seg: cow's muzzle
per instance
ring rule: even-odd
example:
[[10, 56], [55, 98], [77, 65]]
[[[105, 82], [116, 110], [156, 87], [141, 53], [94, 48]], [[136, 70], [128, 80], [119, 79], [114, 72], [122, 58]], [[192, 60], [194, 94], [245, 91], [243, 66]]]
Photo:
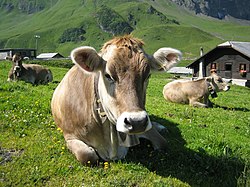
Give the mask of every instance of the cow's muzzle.
[[21, 71], [21, 67], [19, 66], [15, 66], [14, 69], [14, 71], [19, 72]]
[[137, 112], [126, 112], [122, 113], [120, 117], [117, 119], [117, 123], [116, 127], [117, 131], [129, 134], [139, 134], [145, 132], [151, 128], [152, 126], [151, 122], [146, 112], [144, 111], [141, 111]]
[[13, 72], [18, 78], [20, 76], [21, 68], [20, 66], [15, 66]]

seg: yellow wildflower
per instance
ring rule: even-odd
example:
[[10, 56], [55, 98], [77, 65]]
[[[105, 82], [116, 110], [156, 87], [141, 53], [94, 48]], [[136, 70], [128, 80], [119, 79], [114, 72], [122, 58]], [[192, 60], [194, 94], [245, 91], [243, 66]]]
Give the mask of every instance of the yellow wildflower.
[[104, 169], [108, 169], [109, 167], [109, 163], [108, 162], [104, 162]]
[[62, 133], [63, 132], [61, 128], [59, 127], [58, 126], [57, 130]]

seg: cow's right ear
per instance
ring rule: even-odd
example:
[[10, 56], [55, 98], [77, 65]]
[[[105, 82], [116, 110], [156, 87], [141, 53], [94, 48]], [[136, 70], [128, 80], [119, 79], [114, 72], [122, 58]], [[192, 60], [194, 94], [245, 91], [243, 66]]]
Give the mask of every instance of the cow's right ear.
[[73, 62], [74, 63], [84, 70], [88, 72], [94, 72], [102, 69], [103, 63], [104, 65], [103, 60], [98, 54], [94, 48], [86, 46], [82, 47], [81, 47], [74, 49], [71, 53], [71, 58]]

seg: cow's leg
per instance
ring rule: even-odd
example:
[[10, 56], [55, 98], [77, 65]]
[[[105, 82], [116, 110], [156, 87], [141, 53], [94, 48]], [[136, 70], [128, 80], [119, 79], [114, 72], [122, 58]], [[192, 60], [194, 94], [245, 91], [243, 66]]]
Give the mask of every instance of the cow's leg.
[[209, 95], [205, 95], [207, 96], [204, 96], [204, 104], [208, 105], [206, 106], [209, 107], [213, 107], [213, 103], [209, 100]]
[[36, 83], [36, 80], [34, 76], [32, 76], [27, 78], [25, 77], [20, 79], [23, 80], [26, 82], [28, 82], [32, 84], [33, 85], [37, 84]]
[[199, 107], [204, 107], [202, 108], [209, 107], [205, 104], [197, 101], [197, 99], [191, 99], [189, 100], [189, 104], [190, 106]]
[[86, 144], [82, 141], [75, 139], [73, 140], [67, 140], [67, 146], [76, 157], [78, 161], [79, 161], [83, 164], [87, 164], [88, 163], [92, 164], [96, 164], [96, 163], [99, 158], [94, 149]]
[[152, 144], [155, 150], [158, 149], [167, 149], [167, 142], [163, 136], [162, 138], [162, 135], [158, 132], [158, 128], [160, 131], [160, 127], [159, 126], [157, 127], [153, 124], [151, 129], [147, 131], [138, 137], [140, 137], [145, 138], [149, 140]]
[[209, 95], [205, 95], [204, 98], [204, 104], [208, 107], [213, 107], [213, 103], [209, 100]]
[[213, 103], [208, 99], [207, 104], [208, 107], [213, 107]]
[[44, 81], [43, 79], [42, 84], [48, 84], [50, 81], [50, 76], [48, 72], [45, 76]]

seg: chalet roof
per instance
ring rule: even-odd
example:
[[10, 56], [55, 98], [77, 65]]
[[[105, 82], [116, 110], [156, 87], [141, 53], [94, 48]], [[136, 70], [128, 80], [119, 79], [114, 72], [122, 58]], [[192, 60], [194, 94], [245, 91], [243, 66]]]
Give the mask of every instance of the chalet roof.
[[62, 57], [63, 57], [61, 54], [57, 53], [42, 53], [37, 56], [38, 59], [42, 59], [53, 58], [57, 56]]
[[218, 45], [218, 47], [230, 47], [236, 50], [249, 57], [250, 57], [250, 42], [240, 42], [232, 41], [228, 41], [224, 43]]
[[244, 42], [232, 41], [228, 41], [226, 42], [225, 42], [216, 46], [216, 47], [207, 53], [203, 55], [197, 59], [192, 63], [187, 66], [187, 68], [191, 68], [191, 67], [200, 62], [201, 58], [205, 57], [210, 54], [214, 51], [221, 48], [231, 48], [250, 58], [250, 42]]

